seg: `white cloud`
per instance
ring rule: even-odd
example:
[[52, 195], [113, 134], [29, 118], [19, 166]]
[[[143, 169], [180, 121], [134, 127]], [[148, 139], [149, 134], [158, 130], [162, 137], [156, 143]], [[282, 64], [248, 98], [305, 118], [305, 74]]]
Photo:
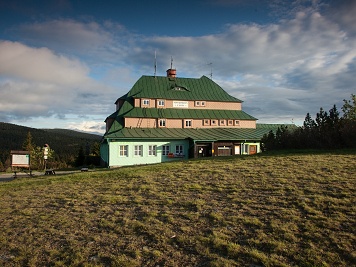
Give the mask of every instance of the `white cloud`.
[[2, 112], [2, 119], [10, 118], [23, 117], [50, 116], [54, 114], [82, 113], [87, 114], [104, 112], [109, 110], [98, 103], [98, 99], [99, 95], [106, 91], [110, 96], [111, 88], [101, 85], [93, 79], [89, 77], [89, 68], [84, 64], [78, 60], [55, 54], [50, 50], [46, 48], [33, 48], [17, 42], [1, 41], [0, 46], [1, 53], [0, 58], [0, 112]]

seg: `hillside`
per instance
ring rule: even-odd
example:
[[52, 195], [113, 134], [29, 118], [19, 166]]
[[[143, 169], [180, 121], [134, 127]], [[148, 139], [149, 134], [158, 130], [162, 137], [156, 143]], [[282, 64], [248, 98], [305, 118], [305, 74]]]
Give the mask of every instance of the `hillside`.
[[192, 160], [153, 165], [126, 167], [113, 170], [97, 171], [48, 177], [19, 178], [9, 182], [0, 183], [0, 218], [2, 229], [0, 233], [0, 266], [7, 266], [218, 266], [334, 266], [343, 267], [356, 266], [355, 195], [356, 153], [334, 153], [314, 154], [262, 155]]
[[71, 130], [61, 129], [37, 129], [8, 123], [0, 122], [0, 161], [5, 162], [11, 150], [22, 150], [22, 146], [27, 136], [28, 132], [30, 132], [36, 145], [41, 147], [47, 144], [51, 147], [60, 158], [67, 158], [70, 156], [77, 155], [80, 147], [85, 147], [88, 143], [90, 147], [95, 142], [100, 142], [101, 136], [93, 134], [84, 133]]

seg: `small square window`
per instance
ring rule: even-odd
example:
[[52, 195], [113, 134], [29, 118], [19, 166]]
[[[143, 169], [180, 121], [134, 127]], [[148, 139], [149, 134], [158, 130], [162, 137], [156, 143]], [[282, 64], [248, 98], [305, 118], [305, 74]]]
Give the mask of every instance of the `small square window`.
[[228, 120], [228, 126], [233, 126], [233, 120]]
[[142, 102], [143, 105], [145, 106], [149, 106], [150, 102], [150, 100], [148, 99], [144, 99]]
[[195, 106], [200, 106], [200, 104], [201, 106], [200, 101], [195, 101]]
[[210, 124], [210, 120], [208, 119], [204, 119], [203, 123], [205, 126], [209, 126]]
[[168, 145], [163, 145], [162, 148], [162, 155], [166, 155], [165, 156], [169, 154], [170, 152], [170, 146]]
[[162, 106], [160, 107], [165, 106], [165, 101], [163, 100], [158, 100], [158, 106]]
[[215, 120], [211, 120], [211, 125], [216, 125], [217, 123], [217, 121]]
[[192, 127], [192, 120], [185, 120], [185, 127], [189, 127], [187, 128]]
[[120, 145], [119, 148], [119, 156], [122, 157], [127, 157], [128, 155], [128, 145]]
[[201, 106], [205, 106], [206, 101], [205, 103], [205, 101], [201, 101]]
[[143, 153], [143, 146], [141, 145], [135, 145], [134, 148], [134, 155], [137, 156], [141, 156], [143, 155], [142, 151]]
[[235, 126], [239, 126], [239, 120], [235, 120]]
[[176, 145], [175, 154], [179, 155], [183, 155], [184, 151], [183, 150], [183, 145]]
[[159, 119], [159, 127], [166, 127], [166, 119]]
[[225, 126], [225, 120], [220, 120], [219, 123], [220, 126]]
[[156, 152], [157, 146], [155, 145], [149, 145], [148, 151], [148, 155], [151, 156], [156, 156]]

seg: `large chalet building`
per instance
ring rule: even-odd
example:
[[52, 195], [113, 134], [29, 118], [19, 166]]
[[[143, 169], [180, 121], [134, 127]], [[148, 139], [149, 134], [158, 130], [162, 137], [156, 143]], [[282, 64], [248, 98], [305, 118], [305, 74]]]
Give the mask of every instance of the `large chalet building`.
[[116, 111], [105, 119], [106, 129], [101, 146], [101, 158], [107, 167], [116, 167], [130, 165], [156, 163], [191, 158], [253, 154], [261, 152], [260, 141], [264, 134], [277, 129], [278, 125], [272, 124], [256, 124], [257, 119], [242, 110], [242, 101], [228, 94], [217, 84], [206, 76], [199, 78], [184, 78], [176, 77], [176, 69], [167, 69], [167, 76], [143, 76], [137, 81], [129, 92], [115, 101]]

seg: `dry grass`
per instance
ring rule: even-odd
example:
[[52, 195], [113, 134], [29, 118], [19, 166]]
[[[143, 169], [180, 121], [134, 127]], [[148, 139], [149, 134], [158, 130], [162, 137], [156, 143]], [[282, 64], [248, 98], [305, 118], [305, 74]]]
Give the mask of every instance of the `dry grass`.
[[118, 169], [110, 171], [51, 177], [24, 178], [0, 184], [0, 221], [1, 225], [0, 240], [0, 266], [7, 266], [311, 266], [351, 266], [356, 262], [355, 241], [355, 202], [356, 154], [320, 154], [313, 155], [258, 156], [189, 161]]

